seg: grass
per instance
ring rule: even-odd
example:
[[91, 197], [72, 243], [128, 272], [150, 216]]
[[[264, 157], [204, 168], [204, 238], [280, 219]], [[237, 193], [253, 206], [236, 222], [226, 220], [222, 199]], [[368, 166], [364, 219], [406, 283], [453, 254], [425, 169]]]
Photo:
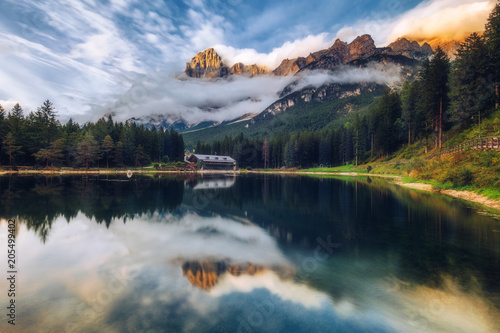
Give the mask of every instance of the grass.
[[351, 172], [367, 172], [366, 168], [362, 169], [356, 168], [353, 164], [349, 164], [349, 165], [340, 166], [336, 167], [328, 167], [330, 168], [321, 167], [305, 169], [299, 170], [302, 172], [322, 172], [326, 173]]
[[476, 151], [465, 152], [452, 154], [426, 159], [419, 157], [399, 168], [394, 165], [382, 165], [374, 168], [374, 172], [390, 171], [394, 173], [400, 172], [407, 175], [403, 177], [403, 182], [408, 183], [415, 182], [429, 184], [438, 189], [449, 189], [461, 191], [472, 191], [486, 196], [491, 199], [500, 199], [500, 155], [498, 152]]

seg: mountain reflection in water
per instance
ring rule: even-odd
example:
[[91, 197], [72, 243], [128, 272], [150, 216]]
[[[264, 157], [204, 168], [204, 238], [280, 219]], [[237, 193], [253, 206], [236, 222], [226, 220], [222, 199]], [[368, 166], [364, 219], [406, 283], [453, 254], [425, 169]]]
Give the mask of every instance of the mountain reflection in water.
[[216, 285], [219, 279], [219, 277], [226, 273], [230, 274], [234, 276], [248, 275], [252, 276], [264, 272], [265, 268], [264, 267], [251, 264], [231, 265], [223, 261], [212, 261], [207, 260], [203, 261], [197, 261], [185, 262], [182, 266], [183, 275], [187, 278], [192, 285], [201, 289], [208, 291]]
[[[410, 191], [373, 179], [325, 179], [255, 175], [225, 179], [230, 186], [195, 188], [198, 184], [220, 182], [209, 177], [134, 177], [129, 180], [118, 177], [0, 177], [0, 239], [6, 239], [6, 219], [15, 218], [18, 222], [16, 230], [20, 273], [18, 302], [19, 324], [14, 331], [4, 322], [0, 323], [0, 332], [383, 332], [499, 332], [500, 260], [500, 224], [494, 213], [484, 213], [453, 199]], [[7, 290], [6, 281], [0, 279], [0, 290]]]

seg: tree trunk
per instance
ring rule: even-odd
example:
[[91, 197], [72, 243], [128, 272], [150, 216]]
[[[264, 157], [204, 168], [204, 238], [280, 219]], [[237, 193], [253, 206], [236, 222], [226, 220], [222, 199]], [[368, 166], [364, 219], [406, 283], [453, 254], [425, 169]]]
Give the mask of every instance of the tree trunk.
[[358, 164], [358, 154], [359, 138], [359, 130], [357, 130], [356, 133], [356, 160], [355, 165], [357, 168]]
[[441, 150], [442, 146], [442, 131], [443, 113], [443, 101], [441, 97], [440, 102], [440, 107], [439, 124], [439, 129], [438, 146], [439, 150]]
[[371, 158], [373, 158], [373, 147], [374, 139], [374, 135], [372, 132], [371, 139]]
[[425, 139], [425, 152], [427, 155], [428, 151], [428, 134], [426, 134]]
[[434, 143], [435, 149], [438, 149], [439, 133], [438, 121], [438, 117], [435, 117], [434, 121], [434, 125], [435, 141]]
[[496, 99], [495, 108], [499, 108], [500, 104], [500, 83], [496, 83], [495, 86], [495, 91]]
[[412, 145], [411, 144], [411, 128], [409, 125], [408, 130], [408, 146]]

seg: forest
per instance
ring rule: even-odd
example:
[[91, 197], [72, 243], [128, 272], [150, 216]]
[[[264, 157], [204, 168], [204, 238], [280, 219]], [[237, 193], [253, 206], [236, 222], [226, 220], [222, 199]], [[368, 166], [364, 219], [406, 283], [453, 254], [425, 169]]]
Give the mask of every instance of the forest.
[[71, 167], [80, 167], [84, 168], [95, 167], [103, 168], [133, 166], [144, 166], [154, 162], [159, 163], [163, 162], [184, 161], [184, 144], [182, 136], [174, 130], [166, 131], [154, 127], [150, 129], [132, 122], [114, 122], [111, 116], [81, 125], [70, 120], [63, 126], [56, 118], [57, 113], [52, 102], [47, 100], [34, 112], [30, 112], [26, 117], [21, 106], [17, 104], [7, 113], [0, 104], [0, 140], [1, 144], [0, 159], [1, 164], [10, 166]]
[[306, 131], [295, 133], [281, 133], [269, 138], [245, 138], [242, 133], [236, 137], [227, 136], [222, 141], [206, 142], [198, 142], [195, 151], [199, 153], [230, 155], [236, 159], [240, 168], [264, 168], [334, 166], [365, 163], [379, 158], [386, 157], [404, 147], [419, 142], [425, 146], [425, 153], [433, 149], [440, 150], [445, 144], [446, 132], [453, 128], [460, 130], [478, 124], [481, 118], [490, 117], [498, 106], [500, 74], [500, 5], [498, 2], [487, 22], [484, 34], [473, 33], [460, 44], [453, 62], [439, 46], [433, 57], [424, 61], [417, 77], [405, 81], [400, 91], [392, 91], [387, 88], [377, 102], [364, 114], [356, 113], [344, 125], [332, 130], [312, 132]]

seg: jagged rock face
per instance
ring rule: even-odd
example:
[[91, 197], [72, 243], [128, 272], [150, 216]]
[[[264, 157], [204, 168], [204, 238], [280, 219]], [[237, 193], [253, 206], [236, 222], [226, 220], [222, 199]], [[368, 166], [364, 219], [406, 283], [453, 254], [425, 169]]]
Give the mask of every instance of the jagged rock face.
[[318, 88], [312, 87], [307, 87], [299, 91], [290, 94], [285, 92], [281, 95], [281, 99], [272, 104], [261, 113], [255, 117], [251, 119], [248, 126], [252, 126], [261, 122], [267, 117], [274, 117], [297, 105], [305, 103], [321, 103], [330, 100], [339, 100], [354, 96], [358, 96], [362, 94], [372, 93], [381, 87], [375, 83], [349, 84], [326, 84]]
[[349, 49], [350, 60], [361, 58], [366, 58], [374, 55], [377, 49], [375, 45], [374, 41], [370, 35], [363, 35], [356, 38], [352, 43], [348, 45]]
[[431, 47], [428, 43], [424, 43], [421, 47], [417, 41], [411, 41], [406, 38], [402, 37], [403, 38], [399, 38], [388, 46], [395, 54], [399, 54], [411, 58], [422, 60], [432, 55], [433, 51]]
[[269, 73], [268, 69], [267, 68], [256, 65], [257, 64], [247, 66], [240, 62], [232, 66], [229, 72], [232, 74], [239, 75], [247, 75], [251, 77], [252, 77]]
[[220, 57], [212, 47], [194, 56], [190, 62], [186, 64], [185, 72], [187, 76], [197, 78], [210, 78], [225, 77], [231, 74], [240, 75], [247, 75], [251, 77], [268, 73], [269, 71], [264, 67], [259, 66], [255, 64], [247, 66], [241, 63], [238, 63], [229, 68], [225, 65]]
[[378, 61], [382, 59], [384, 63], [389, 62], [398, 63], [410, 61], [421, 60], [433, 54], [432, 48], [426, 43], [421, 46], [416, 42], [411, 42], [404, 38], [399, 39], [386, 48], [376, 48], [374, 41], [370, 35], [363, 35], [358, 37], [349, 44], [341, 41], [338, 38], [333, 45], [328, 49], [319, 51], [311, 54], [306, 58], [300, 57], [292, 60], [286, 59], [272, 73], [280, 76], [292, 75], [304, 70], [313, 70], [318, 69], [331, 70], [340, 65], [366, 63], [370, 61]]
[[197, 54], [190, 62], [186, 64], [186, 68], [185, 72], [188, 76], [197, 78], [201, 78], [203, 77], [207, 78], [224, 77], [228, 75], [229, 71], [227, 67], [223, 63], [220, 57], [212, 47], [206, 50]]
[[282, 61], [282, 62], [272, 73], [278, 76], [286, 76], [291, 74], [295, 74], [297, 72], [302, 68], [308, 64], [315, 60], [312, 55], [311, 55], [306, 58], [302, 57], [300, 57], [293, 59], [286, 59]]

